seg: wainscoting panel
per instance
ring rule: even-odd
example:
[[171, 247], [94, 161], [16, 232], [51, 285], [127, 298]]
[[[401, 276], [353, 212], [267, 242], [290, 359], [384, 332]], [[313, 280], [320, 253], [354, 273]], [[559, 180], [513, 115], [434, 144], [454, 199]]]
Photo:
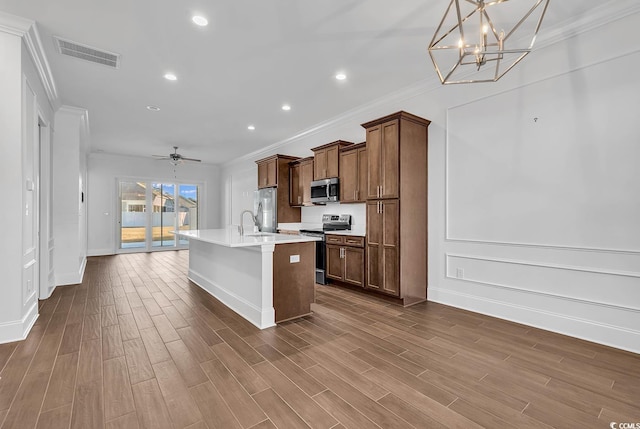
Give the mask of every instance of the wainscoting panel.
[[[636, 112], [640, 111], [640, 83], [634, 71], [640, 61], [638, 51], [508, 91], [450, 108], [447, 115], [446, 175], [446, 239], [453, 240], [636, 252], [640, 252], [640, 199], [631, 196], [640, 194], [640, 183], [635, 179], [640, 151], [635, 128], [627, 124], [637, 121]], [[615, 80], [611, 76], [611, 70], [616, 70]]]
[[573, 266], [484, 257], [474, 255], [446, 254], [446, 289], [435, 287], [429, 289], [429, 299], [439, 302], [473, 310], [542, 328], [638, 352], [640, 343], [640, 273], [596, 269]]

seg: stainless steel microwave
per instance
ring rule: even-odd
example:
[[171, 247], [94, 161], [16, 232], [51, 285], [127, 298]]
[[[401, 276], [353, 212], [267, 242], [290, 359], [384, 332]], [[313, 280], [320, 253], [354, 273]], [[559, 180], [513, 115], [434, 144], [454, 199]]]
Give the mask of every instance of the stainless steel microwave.
[[321, 204], [329, 202], [339, 202], [339, 178], [331, 178], [311, 182], [311, 202]]

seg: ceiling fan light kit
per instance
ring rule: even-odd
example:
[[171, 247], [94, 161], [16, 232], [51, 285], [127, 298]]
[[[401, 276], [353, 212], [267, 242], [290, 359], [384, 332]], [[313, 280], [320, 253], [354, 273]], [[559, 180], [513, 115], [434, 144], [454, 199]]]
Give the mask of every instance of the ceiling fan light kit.
[[495, 82], [510, 70], [531, 51], [550, 0], [451, 0], [429, 46], [428, 51], [438, 76], [442, 84], [450, 84], [488, 82]]
[[177, 154], [178, 147], [173, 145], [174, 153], [171, 153], [167, 156], [153, 155], [153, 157], [159, 160], [168, 160], [172, 165], [176, 166], [181, 164], [186, 161], [191, 162], [201, 162], [201, 159], [189, 158], [185, 157], [178, 153]]

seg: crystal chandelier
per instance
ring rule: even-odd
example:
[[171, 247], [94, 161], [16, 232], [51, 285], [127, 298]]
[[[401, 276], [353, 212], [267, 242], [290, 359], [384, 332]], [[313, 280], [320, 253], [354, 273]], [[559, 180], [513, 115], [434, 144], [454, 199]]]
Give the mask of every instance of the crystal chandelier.
[[531, 51], [550, 0], [451, 0], [429, 46], [428, 51], [440, 80], [444, 84], [487, 82], [495, 82], [511, 69]]

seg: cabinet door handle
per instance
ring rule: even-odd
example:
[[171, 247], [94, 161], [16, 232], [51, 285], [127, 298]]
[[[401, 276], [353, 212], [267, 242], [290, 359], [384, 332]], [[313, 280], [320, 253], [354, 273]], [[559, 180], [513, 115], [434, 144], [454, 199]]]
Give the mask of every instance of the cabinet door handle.
[[355, 193], [355, 199], [358, 200], [359, 198], [359, 190], [356, 190]]
[[380, 213], [383, 214], [384, 212], [384, 205], [381, 200], [380, 205]]

